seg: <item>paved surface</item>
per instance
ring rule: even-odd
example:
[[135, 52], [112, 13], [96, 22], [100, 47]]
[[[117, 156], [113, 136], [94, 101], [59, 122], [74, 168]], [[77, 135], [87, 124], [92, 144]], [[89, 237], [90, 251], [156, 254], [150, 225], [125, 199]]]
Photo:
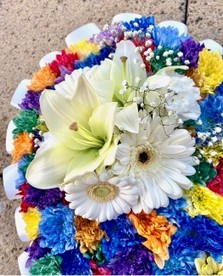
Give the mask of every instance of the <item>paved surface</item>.
[[[50, 51], [63, 49], [65, 46], [64, 37], [74, 29], [84, 24], [91, 22], [95, 22], [100, 27], [109, 22], [115, 14], [123, 12], [133, 12], [145, 15], [153, 14], [158, 22], [165, 20], [177, 20], [187, 23], [191, 35], [200, 40], [207, 38], [212, 38], [223, 45], [223, 4], [222, 0], [158, 0], [112, 0], [38, 0], [0, 0], [0, 41], [1, 45], [0, 58], [0, 91], [1, 95], [0, 100], [0, 162], [1, 172], [4, 167], [10, 164], [10, 158], [5, 152], [5, 134], [7, 125], [11, 118], [17, 113], [9, 104], [12, 95], [19, 82], [23, 79], [31, 78], [32, 72], [38, 71], [38, 63], [41, 57]], [[16, 234], [14, 223], [14, 209], [20, 204], [16, 201], [12, 203], [5, 198], [1, 183], [0, 188], [0, 274], [19, 274], [17, 263], [17, 256], [25, 249], [25, 244], [19, 241]]]

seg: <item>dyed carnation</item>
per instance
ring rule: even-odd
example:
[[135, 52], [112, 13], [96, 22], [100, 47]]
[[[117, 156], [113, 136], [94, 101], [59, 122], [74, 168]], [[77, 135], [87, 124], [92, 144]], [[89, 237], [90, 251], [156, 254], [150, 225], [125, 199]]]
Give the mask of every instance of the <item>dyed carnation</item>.
[[182, 42], [181, 45], [180, 51], [184, 54], [183, 55], [181, 58], [184, 64], [186, 62], [184, 61], [189, 61], [189, 67], [193, 67], [195, 68], [198, 66], [199, 52], [203, 50], [205, 46], [203, 45], [205, 44], [199, 44], [201, 43], [197, 42], [190, 38]]
[[106, 47], [102, 49], [101, 49], [99, 53], [100, 54], [90, 54], [88, 57], [81, 61], [76, 61], [75, 64], [76, 69], [84, 68], [86, 67], [90, 67], [90, 68], [94, 66], [94, 65], [98, 65], [106, 58], [108, 58], [111, 53], [115, 51], [112, 48]]
[[39, 114], [40, 112], [40, 106], [39, 101], [41, 94], [42, 93], [36, 93], [32, 91], [27, 91], [27, 92], [19, 105], [20, 108], [27, 110], [36, 110]]
[[106, 234], [105, 232], [100, 229], [99, 225], [96, 220], [90, 220], [83, 218], [80, 216], [76, 216], [75, 219], [75, 223], [76, 233], [75, 237], [76, 241], [80, 244], [80, 249], [81, 253], [85, 253], [89, 250], [92, 254], [95, 249], [96, 251], [99, 244], [103, 238]]
[[61, 72], [60, 68], [61, 66], [65, 67], [68, 71], [72, 72], [74, 69], [74, 65], [75, 61], [79, 59], [78, 55], [75, 53], [68, 53], [64, 50], [62, 50], [61, 54], [56, 55], [56, 59], [52, 61], [49, 65], [49, 66], [51, 70], [59, 75], [60, 75]]
[[152, 273], [152, 267], [151, 262], [153, 259], [152, 255], [148, 250], [148, 249], [141, 244], [138, 244], [127, 248], [122, 251], [117, 253], [114, 258], [107, 266], [113, 275], [151, 275]]
[[102, 31], [97, 34], [93, 35], [93, 36], [90, 40], [90, 42], [93, 42], [99, 45], [100, 48], [106, 47], [107, 46], [116, 48], [115, 47], [116, 43], [123, 39], [123, 31], [122, 24], [120, 23], [115, 23], [111, 25], [105, 25]]
[[208, 145], [212, 146], [212, 144], [218, 142], [222, 141], [223, 119], [223, 96], [217, 94], [215, 95], [208, 95], [204, 100], [200, 102], [201, 114], [199, 118], [198, 119], [196, 127], [195, 125], [195, 129], [197, 132], [197, 143], [204, 145], [208, 144]]
[[13, 146], [14, 146], [11, 156], [12, 154], [12, 163], [15, 163], [19, 161], [24, 155], [28, 155], [32, 153], [33, 153], [34, 149], [33, 138], [30, 137], [28, 132], [22, 132], [24, 133], [19, 133], [17, 137], [13, 141]]
[[61, 275], [60, 270], [61, 270], [60, 267], [62, 260], [63, 259], [59, 256], [46, 255], [48, 256], [41, 258], [32, 264], [29, 271], [31, 275]]
[[25, 229], [28, 237], [31, 240], [35, 240], [37, 237], [39, 233], [39, 224], [41, 220], [41, 214], [37, 208], [34, 208], [30, 207], [26, 213], [22, 213], [22, 217], [26, 225]]
[[[198, 253], [190, 250], [184, 249], [179, 252], [175, 252], [174, 248], [171, 247], [170, 252], [170, 258], [169, 260], [165, 262], [165, 265], [163, 269], [161, 269], [154, 265], [153, 267], [153, 271], [155, 275], [196, 275], [196, 270], [194, 262], [194, 258], [198, 257]], [[177, 245], [175, 245], [175, 248], [177, 248]]]
[[45, 208], [49, 206], [52, 206], [62, 201], [64, 197], [63, 191], [62, 193], [58, 188], [52, 189], [43, 190], [35, 188], [30, 185], [29, 185], [27, 189], [26, 194], [24, 197], [24, 200], [29, 204], [33, 206], [37, 206], [40, 210]]
[[178, 254], [186, 248], [188, 251], [188, 256], [193, 252], [203, 251], [208, 253], [217, 260], [221, 261], [221, 257], [223, 254], [223, 246], [222, 248], [223, 240], [223, 227], [213, 220], [210, 219], [205, 216], [198, 216], [191, 218], [185, 211], [185, 215], [181, 216], [179, 221], [180, 227], [178, 227], [178, 231], [176, 233], [173, 237], [170, 249], [176, 247]]
[[197, 69], [194, 70], [191, 76], [194, 80], [197, 86], [200, 87], [202, 96], [205, 97], [207, 94], [214, 93], [216, 88], [223, 82], [223, 61], [220, 52], [214, 51], [209, 51], [208, 49], [204, 48], [199, 54], [199, 58], [198, 65]]
[[131, 22], [124, 22], [123, 25], [125, 27], [126, 31], [135, 32], [133, 31], [139, 32], [140, 30], [140, 34], [144, 33], [144, 35], [148, 32], [148, 28], [151, 26], [153, 27], [155, 23], [155, 18], [152, 16], [148, 16], [150, 17], [146, 17], [134, 18], [136, 19], [129, 21]]
[[98, 266], [97, 263], [91, 260], [90, 263], [93, 274], [94, 275], [111, 275], [111, 273], [107, 266]]
[[102, 247], [102, 251], [107, 261], [114, 257], [115, 253], [124, 249], [125, 249], [130, 246], [141, 243], [144, 239], [138, 235], [135, 229], [131, 224], [127, 217], [125, 215], [121, 215], [115, 220], [107, 221], [100, 224], [100, 228], [105, 231], [106, 231], [107, 237], [106, 239], [104, 238], [101, 243]]
[[39, 121], [39, 115], [37, 111], [35, 110], [20, 110], [17, 116], [13, 121], [16, 127], [13, 131], [14, 138], [18, 136], [18, 134], [25, 132], [31, 133], [35, 133], [34, 132], [33, 128], [35, 128]]
[[180, 47], [182, 42], [188, 39], [189, 37], [182, 34], [183, 35], [179, 35], [179, 33], [178, 29], [170, 26], [166, 27], [163, 27], [155, 26], [152, 31], [152, 37], [156, 46], [162, 46], [162, 47], [171, 49], [175, 51], [179, 50]]
[[25, 183], [26, 181], [25, 177], [26, 171], [29, 165], [33, 159], [34, 158], [34, 154], [26, 154], [28, 155], [23, 155], [23, 157], [19, 160], [18, 165], [18, 171], [19, 177], [16, 181], [16, 187], [18, 190], [21, 186], [21, 185]]
[[35, 92], [39, 92], [46, 88], [51, 86], [54, 84], [54, 80], [55, 80], [58, 74], [57, 73], [52, 71], [49, 65], [47, 65], [43, 67], [37, 72], [33, 75], [32, 81], [30, 86], [28, 86], [28, 89], [33, 91]]
[[209, 181], [216, 176], [216, 171], [211, 163], [207, 161], [207, 159], [203, 157], [199, 150], [196, 150], [195, 154], [193, 155], [196, 156], [198, 158], [199, 162], [199, 164], [195, 166], [194, 167], [196, 171], [196, 172], [194, 175], [190, 176], [187, 177], [194, 183], [200, 184], [205, 186], [208, 181]]
[[56, 255], [56, 254], [65, 252], [66, 250], [70, 250], [74, 248], [76, 244], [74, 237], [75, 231], [73, 225], [73, 215], [74, 217], [73, 211], [66, 206], [61, 204], [56, 207], [48, 207], [42, 211], [42, 218], [39, 226], [40, 242], [40, 246], [43, 247], [51, 248], [51, 254]]
[[44, 256], [51, 251], [50, 250], [49, 248], [44, 248], [40, 247], [39, 240], [39, 238], [37, 238], [27, 247], [25, 251], [28, 253], [29, 257], [29, 258], [26, 263], [26, 267], [30, 267], [34, 259], [35, 260], [39, 259]]
[[[178, 52], [171, 49], [167, 47], [160, 47], [155, 49], [153, 54], [151, 58], [150, 57], [150, 62], [152, 67], [152, 71], [155, 73], [164, 68], [170, 66], [178, 66], [183, 65], [183, 62], [179, 59], [177, 54]], [[182, 71], [178, 70], [178, 74], [179, 73]]]
[[222, 196], [223, 196], [223, 159], [220, 159], [220, 161], [217, 167], [216, 166], [217, 173], [216, 177], [211, 180], [207, 185], [208, 188], [214, 192]]
[[64, 253], [60, 255], [62, 259], [61, 268], [61, 274], [64, 275], [92, 275], [92, 273], [90, 265], [89, 260], [85, 258], [84, 257], [80, 252], [78, 248], [75, 248], [75, 249], [67, 251]]
[[194, 185], [193, 188], [188, 191], [185, 192], [185, 193], [187, 197], [187, 210], [190, 216], [194, 217], [198, 215], [203, 215], [209, 217], [209, 218], [214, 220], [220, 224], [221, 225], [223, 225], [223, 198], [217, 194], [213, 193], [211, 190], [206, 187], [201, 186], [197, 185]]
[[139, 214], [130, 213], [129, 218], [132, 223], [136, 229], [139, 235], [147, 239], [143, 244], [143, 245], [153, 252], [155, 262], [161, 269], [164, 265], [164, 262], [169, 259], [168, 247], [171, 242], [171, 237], [177, 230], [176, 226], [171, 225], [165, 217], [157, 215], [155, 211], [153, 211], [149, 214], [145, 214], [143, 211]]

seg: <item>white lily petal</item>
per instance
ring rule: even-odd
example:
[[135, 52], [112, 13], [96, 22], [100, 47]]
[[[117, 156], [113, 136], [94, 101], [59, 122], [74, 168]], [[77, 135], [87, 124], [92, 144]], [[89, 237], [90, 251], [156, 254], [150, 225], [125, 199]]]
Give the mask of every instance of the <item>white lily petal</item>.
[[122, 13], [115, 15], [112, 20], [112, 24], [117, 22], [117, 23], [122, 21], [125, 22], [131, 22], [129, 21], [136, 19], [134, 18], [139, 18], [143, 17], [139, 14], [133, 13]]
[[69, 164], [66, 171], [66, 176], [64, 180], [64, 183], [69, 183], [74, 180], [75, 177], [85, 174], [85, 173], [94, 171], [100, 164], [105, 156], [98, 156], [98, 149], [90, 149], [85, 151], [81, 151], [77, 153]]
[[16, 127], [13, 121], [14, 120], [11, 120], [8, 125], [7, 129], [6, 138], [6, 149], [7, 153], [11, 154], [14, 148], [13, 141], [13, 133], [12, 133], [13, 131]]
[[16, 182], [19, 177], [18, 168], [18, 163], [14, 163], [16, 164], [12, 164], [7, 167], [3, 169], [3, 184], [5, 192], [6, 195], [9, 200], [13, 200], [19, 198], [21, 198], [21, 196], [16, 194], [20, 191], [17, 189], [16, 188]]
[[101, 64], [92, 74], [91, 78], [94, 80], [110, 80], [110, 73], [112, 65], [112, 61], [109, 59], [105, 59]]
[[48, 189], [58, 187], [63, 184], [67, 166], [71, 161], [75, 154], [75, 152], [66, 147], [59, 144], [55, 144], [43, 150], [39, 149], [34, 159], [30, 164], [27, 170], [26, 175], [27, 181], [33, 186], [40, 189]]
[[215, 41], [211, 39], [207, 39], [200, 41], [201, 45], [203, 43], [207, 49], [211, 50], [212, 51], [220, 51], [221, 55], [223, 55], [223, 48], [220, 44]]
[[98, 97], [95, 93], [93, 89], [83, 76], [79, 77], [75, 86], [74, 85], [73, 99], [68, 99], [55, 92], [54, 90], [45, 90], [42, 95], [40, 99], [40, 103], [43, 116], [49, 129], [53, 133], [60, 132], [64, 130], [69, 129], [70, 125], [75, 122], [79, 123], [84, 126], [87, 127], [89, 117], [96, 106], [100, 104]]
[[117, 104], [113, 102], [114, 103], [107, 103], [99, 106], [94, 110], [92, 115], [89, 120], [89, 125], [93, 134], [100, 139], [105, 140], [110, 143], [113, 134], [114, 122]]
[[39, 65], [41, 68], [52, 62], [52, 61], [56, 59], [56, 55], [60, 55], [62, 53], [58, 51], [54, 51], [52, 52], [51, 52], [42, 57], [40, 61], [39, 60]]
[[18, 264], [21, 276], [22, 275], [30, 275], [29, 270], [30, 269], [26, 267], [26, 263], [29, 258], [29, 256], [28, 252], [26, 252], [24, 251], [18, 258]]
[[95, 90], [95, 91], [100, 99], [101, 104], [102, 103], [105, 103], [112, 102], [113, 98], [114, 90], [114, 83], [110, 80], [102, 80], [98, 81], [92, 80], [90, 82], [92, 86]]
[[138, 112], [138, 108], [136, 103], [134, 103], [132, 104], [127, 106], [122, 109], [117, 113], [116, 117], [115, 124], [120, 130], [124, 130], [133, 133], [138, 133], [139, 131], [139, 125]]
[[16, 211], [15, 209], [15, 223], [18, 236], [19, 237], [21, 241], [25, 242], [29, 241], [29, 238], [28, 237], [25, 228], [26, 230], [26, 224], [23, 219], [22, 213], [20, 212], [19, 211], [20, 207], [17, 207]]
[[114, 56], [113, 61], [119, 68], [123, 68], [123, 66], [122, 62], [120, 58], [123, 57], [127, 57], [126, 64], [126, 80], [128, 81], [129, 85], [133, 85], [137, 86], [138, 82], [137, 84], [136, 78], [140, 78], [141, 84], [146, 80], [146, 71], [140, 66], [143, 62], [143, 61], [140, 54], [136, 51], [136, 46], [131, 41], [127, 40], [127, 41], [123, 40], [117, 44], [117, 48]]
[[166, 21], [164, 21], [160, 22], [157, 26], [162, 27], [168, 27], [170, 26], [175, 28], [178, 29], [179, 35], [187, 35], [188, 31], [188, 30], [187, 26], [183, 23], [178, 21], [170, 20]]
[[31, 85], [31, 80], [25, 79], [23, 80], [22, 80], [16, 89], [12, 97], [11, 101], [11, 105], [14, 107], [19, 108], [19, 105], [24, 97], [28, 90], [27, 86]]
[[92, 37], [95, 34], [99, 33], [100, 31], [96, 24], [92, 23], [88, 23], [88, 24], [82, 26], [76, 29], [72, 32], [66, 36], [65, 41], [68, 47], [84, 39]]

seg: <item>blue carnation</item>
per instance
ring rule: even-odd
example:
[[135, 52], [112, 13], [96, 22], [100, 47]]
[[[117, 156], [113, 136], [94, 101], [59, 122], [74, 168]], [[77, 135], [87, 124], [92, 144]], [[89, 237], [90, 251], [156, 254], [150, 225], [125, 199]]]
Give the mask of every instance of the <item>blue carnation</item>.
[[42, 211], [41, 216], [41, 221], [39, 225], [40, 246], [44, 248], [46, 247], [51, 248], [51, 254], [57, 255], [55, 254], [63, 253], [67, 250], [71, 250], [76, 246], [76, 242], [74, 238], [75, 232], [73, 224], [74, 219], [74, 215], [73, 210], [69, 209], [69, 207], [62, 204], [58, 204], [57, 207], [48, 207]]
[[223, 115], [223, 84], [220, 84], [222, 85], [218, 87], [216, 91], [216, 95], [208, 95], [204, 100], [200, 102], [201, 114], [199, 118], [195, 127], [195, 129], [197, 132], [197, 143], [204, 145], [208, 144], [208, 142], [212, 142], [214, 138], [214, 142], [221, 141], [222, 139], [223, 118], [222, 113]]
[[179, 35], [179, 33], [178, 29], [170, 26], [166, 27], [163, 27], [155, 26], [153, 29], [151, 34], [154, 41], [154, 43], [156, 46], [160, 46], [159, 45], [165, 48], [169, 48], [175, 51], [179, 50], [180, 47], [182, 42], [190, 38], [189, 36]]
[[16, 188], [19, 189], [22, 184], [26, 183], [26, 179], [25, 177], [26, 171], [29, 165], [33, 159], [34, 158], [34, 154], [29, 154], [27, 155], [23, 155], [23, 157], [19, 160], [18, 165], [18, 171], [19, 177], [16, 181]]
[[149, 26], [154, 26], [155, 22], [155, 18], [152, 16], [147, 17], [135, 18], [136, 19], [129, 21], [131, 22], [124, 22], [123, 24], [127, 31], [137, 31], [141, 30], [144, 33], [146, 33]]
[[114, 52], [114, 49], [109, 47], [104, 47], [106, 48], [101, 49], [99, 53], [100, 54], [95, 54], [91, 53], [88, 57], [81, 61], [77, 60], [75, 62], [75, 69], [85, 68], [86, 67], [90, 67], [90, 68], [96, 65], [100, 65], [101, 61], [103, 61], [106, 57], [107, 59], [109, 55]]
[[154, 263], [153, 267], [153, 271], [155, 275], [195, 275], [197, 274], [195, 266], [194, 259], [200, 255], [196, 252], [186, 249], [182, 249], [180, 253], [176, 254], [173, 249], [170, 248], [169, 251], [170, 255], [170, 259], [167, 261], [165, 261], [165, 265], [163, 269], [158, 268]]
[[63, 275], [92, 275], [92, 271], [91, 269], [89, 260], [84, 257], [83, 254], [80, 253], [79, 248], [75, 248], [75, 249], [67, 251], [59, 256], [63, 257], [62, 258], [61, 270], [62, 274]]
[[122, 250], [127, 248], [127, 247], [135, 245], [140, 243], [144, 241], [142, 237], [137, 234], [136, 230], [132, 224], [130, 222], [126, 215], [121, 215], [115, 220], [107, 221], [100, 224], [101, 229], [106, 231], [109, 240], [108, 240], [104, 238], [101, 245], [102, 247], [102, 252], [104, 255], [107, 261], [114, 257], [115, 253]]
[[168, 221], [178, 226], [180, 225], [180, 220], [181, 222], [184, 217], [185, 219], [188, 217], [188, 213], [183, 209], [186, 207], [187, 203], [186, 204], [186, 199], [182, 197], [182, 198], [175, 200], [171, 199], [169, 200], [169, 204], [167, 207], [163, 208], [159, 208], [157, 211], [158, 214], [164, 216], [168, 219]]

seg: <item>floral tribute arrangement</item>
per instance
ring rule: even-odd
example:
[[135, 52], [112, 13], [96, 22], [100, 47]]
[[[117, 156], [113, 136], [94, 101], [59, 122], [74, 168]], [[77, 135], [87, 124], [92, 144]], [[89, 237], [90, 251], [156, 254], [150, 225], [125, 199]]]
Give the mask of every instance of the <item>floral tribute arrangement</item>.
[[13, 136], [12, 162], [17, 165], [18, 175], [16, 182], [17, 193], [21, 198], [19, 213], [23, 220], [30, 244], [26, 249], [27, 259], [25, 265], [31, 275], [145, 275], [160, 275], [223, 274], [223, 143], [222, 139], [223, 117], [223, 60], [220, 52], [206, 48], [204, 44], [193, 40], [186, 32], [181, 33], [177, 27], [156, 25], [153, 17], [138, 17], [132, 20], [115, 22], [87, 38], [70, 45], [42, 67], [33, 77], [19, 105], [20, 109], [14, 121]]

